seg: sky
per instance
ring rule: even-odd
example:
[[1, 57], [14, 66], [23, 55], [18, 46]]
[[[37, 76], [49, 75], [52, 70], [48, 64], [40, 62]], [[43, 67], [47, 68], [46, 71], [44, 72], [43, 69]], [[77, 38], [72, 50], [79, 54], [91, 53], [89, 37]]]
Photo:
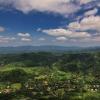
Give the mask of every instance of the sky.
[[0, 45], [1, 47], [6, 46], [30, 46], [49, 45], [69, 46], [81, 46], [85, 47], [90, 46], [100, 46], [100, 0], [0, 0]]

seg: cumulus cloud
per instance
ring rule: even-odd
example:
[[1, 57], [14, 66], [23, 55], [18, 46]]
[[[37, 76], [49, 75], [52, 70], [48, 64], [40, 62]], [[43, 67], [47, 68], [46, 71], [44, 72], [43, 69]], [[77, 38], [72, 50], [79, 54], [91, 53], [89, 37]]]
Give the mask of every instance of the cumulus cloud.
[[5, 28], [1, 26], [0, 27], [0, 32], [6, 31], [5, 30]]
[[12, 37], [0, 36], [0, 43], [8, 43], [8, 42], [16, 40], [16, 38], [14, 37]]
[[71, 0], [43, 0], [41, 4], [41, 1], [39, 0], [0, 0], [0, 4], [1, 6], [5, 6], [5, 7], [9, 5], [10, 7], [11, 5], [13, 9], [14, 8], [25, 13], [27, 13], [31, 11], [36, 10], [42, 12], [46, 12], [44, 11], [50, 12], [62, 14], [64, 14], [64, 15], [73, 13], [79, 10], [80, 8], [81, 7], [71, 2]]
[[86, 4], [90, 2], [94, 1], [96, 0], [79, 0], [80, 2], [80, 4]]
[[22, 40], [20, 41], [27, 42], [31, 42], [32, 41], [31, 36], [31, 34], [27, 33], [17, 33], [18, 36], [22, 38], [19, 38]]
[[[8, 11], [8, 8], [12, 8], [20, 11], [27, 14], [28, 13], [35, 10], [35, 11], [46, 12], [51, 12], [60, 14], [66, 16], [70, 14], [72, 14], [80, 10], [81, 9], [82, 9], [84, 8], [80, 6], [83, 4], [86, 5], [86, 8], [87, 7], [89, 8], [90, 5], [87, 5], [86, 4], [90, 3], [94, 1], [97, 2], [97, 1], [99, 2], [99, 0], [42, 0], [42, 2], [41, 4], [41, 0], [0, 0], [0, 7], [3, 8], [3, 7], [7, 9]], [[95, 3], [97, 4], [95, 5], [99, 5], [99, 3]]]
[[32, 41], [31, 38], [23, 38], [25, 37], [21, 38], [21, 41], [27, 42], [31, 42]]
[[[69, 30], [74, 31], [88, 32], [89, 35], [90, 33], [90, 37], [82, 38], [77, 41], [82, 42], [100, 42], [100, 22], [99, 24], [100, 20], [100, 16], [90, 15], [92, 16], [85, 17], [82, 19], [81, 19], [80, 23], [79, 21], [73, 22], [71, 23], [67, 26]], [[94, 29], [95, 32], [93, 32]], [[91, 33], [92, 32], [94, 33]]]
[[98, 11], [98, 9], [96, 8], [92, 9], [94, 10], [90, 10], [84, 13], [86, 14], [83, 15], [88, 16], [95, 15]]
[[[41, 31], [49, 35], [56, 37], [57, 40], [64, 40], [76, 42], [76, 41], [79, 42], [100, 42], [100, 22], [99, 24], [100, 20], [100, 16], [90, 15], [91, 16], [82, 17], [84, 18], [79, 21], [77, 21], [69, 23], [69, 25], [65, 28], [48, 29], [42, 30], [41, 28]], [[92, 31], [94, 30], [95, 32]], [[91, 33], [92, 32], [94, 33]]]
[[56, 36], [64, 36], [68, 38], [83, 38], [90, 37], [90, 34], [86, 32], [81, 32], [71, 31], [67, 29], [59, 28], [57, 29], [53, 29], [43, 30], [42, 32], [49, 34], [47, 35]]
[[57, 37], [56, 40], [61, 41], [66, 41], [68, 39], [65, 37]]
[[80, 22], [73, 22], [69, 24], [68, 28], [74, 30], [78, 30], [82, 31], [89, 30], [95, 30], [100, 32], [100, 22], [99, 24], [100, 20], [100, 16], [91, 16], [83, 18]]
[[87, 38], [79, 39], [78, 42], [88, 42], [86, 43], [91, 42], [93, 43], [94, 41], [94, 43], [96, 42], [100, 42], [100, 36], [93, 36], [95, 37]]
[[29, 37], [32, 36], [28, 33], [18, 33], [17, 35], [21, 37]]

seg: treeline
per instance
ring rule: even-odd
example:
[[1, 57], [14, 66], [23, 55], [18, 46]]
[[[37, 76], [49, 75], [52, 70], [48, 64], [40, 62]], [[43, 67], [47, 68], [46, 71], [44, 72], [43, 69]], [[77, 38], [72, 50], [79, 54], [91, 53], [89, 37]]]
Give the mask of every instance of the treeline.
[[8, 64], [19, 67], [34, 67], [34, 66], [36, 67], [41, 66], [46, 67], [50, 67], [50, 68], [54, 65], [59, 66], [61, 70], [75, 72], [80, 72], [80, 71], [84, 72], [84, 73], [89, 71], [93, 72], [98, 73], [100, 72], [100, 54], [99, 52], [95, 53], [83, 53], [67, 54], [69, 53], [63, 54], [57, 54], [46, 52], [41, 52], [37, 53], [30, 53], [16, 54], [12, 54], [0, 55], [0, 65], [1, 67], [6, 65]]

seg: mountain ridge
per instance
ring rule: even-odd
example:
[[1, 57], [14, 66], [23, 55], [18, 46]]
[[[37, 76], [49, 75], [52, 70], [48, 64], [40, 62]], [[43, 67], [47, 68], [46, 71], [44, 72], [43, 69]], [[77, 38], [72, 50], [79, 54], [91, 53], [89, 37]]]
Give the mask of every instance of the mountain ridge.
[[82, 51], [99, 51], [100, 49], [100, 47], [84, 47], [72, 46], [66, 47], [68, 46], [55, 46], [49, 45], [51, 46], [47, 45], [42, 45], [44, 46], [22, 46], [10, 47], [12, 46], [8, 47], [0, 47], [0, 54], [11, 53], [21, 53], [36, 52], [43, 52], [41, 51], [48, 52], [67, 52]]

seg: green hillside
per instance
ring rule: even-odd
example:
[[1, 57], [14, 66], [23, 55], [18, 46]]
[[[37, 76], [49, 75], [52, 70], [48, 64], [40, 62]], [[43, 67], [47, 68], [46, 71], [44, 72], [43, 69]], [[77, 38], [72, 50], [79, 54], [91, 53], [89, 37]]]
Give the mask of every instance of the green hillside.
[[33, 53], [6, 55], [0, 55], [0, 65], [1, 63], [0, 72], [0, 100], [100, 100], [100, 53], [92, 53], [64, 54], [56, 54], [41, 52], [39, 53]]

